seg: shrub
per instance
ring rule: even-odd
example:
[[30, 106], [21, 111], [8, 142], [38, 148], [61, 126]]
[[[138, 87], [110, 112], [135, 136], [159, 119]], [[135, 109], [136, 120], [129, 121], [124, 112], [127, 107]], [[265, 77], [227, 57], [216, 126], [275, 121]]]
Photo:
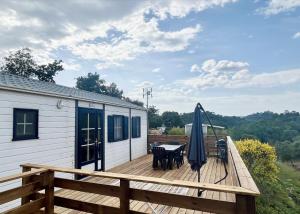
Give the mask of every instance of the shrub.
[[278, 167], [276, 163], [277, 159], [276, 152], [275, 148], [267, 144], [262, 143], [258, 140], [250, 139], [235, 142], [241, 156], [248, 168], [252, 173], [253, 176], [258, 180], [273, 182], [277, 180], [278, 172]]
[[184, 128], [176, 128], [175, 127], [171, 128], [169, 131], [168, 129], [168, 134], [171, 135], [185, 135], [185, 132]]

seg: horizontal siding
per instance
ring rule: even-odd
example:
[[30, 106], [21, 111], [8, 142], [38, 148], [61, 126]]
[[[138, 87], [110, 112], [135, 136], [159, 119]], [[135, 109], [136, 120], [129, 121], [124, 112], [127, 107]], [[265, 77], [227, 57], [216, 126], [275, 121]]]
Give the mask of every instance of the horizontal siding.
[[[63, 100], [63, 108], [59, 110], [56, 106], [59, 98], [36, 95], [0, 90], [0, 173], [0, 177], [9, 175], [21, 172], [20, 164], [28, 163], [32, 163], [52, 165], [64, 167], [74, 167], [74, 158], [75, 126], [75, 101], [67, 99]], [[20, 141], [12, 141], [13, 125], [13, 108], [18, 108], [39, 109], [39, 139]], [[0, 191], [10, 188], [16, 187], [20, 184], [20, 180], [17, 180], [6, 183], [0, 185]], [[10, 208], [17, 203], [15, 202], [11, 202], [0, 206], [0, 211]], [[73, 175], [58, 173], [56, 176], [71, 178]]]
[[133, 117], [137, 116], [141, 117], [141, 137], [137, 138], [132, 138], [131, 143], [132, 160], [147, 154], [147, 112], [145, 111], [138, 110], [132, 109], [131, 112], [131, 116]]
[[110, 115], [123, 115], [128, 117], [129, 115], [129, 109], [127, 108], [117, 107], [106, 105], [105, 110], [105, 118], [106, 116], [105, 123], [105, 132], [106, 130], [105, 137], [105, 169], [107, 170], [119, 165], [127, 162], [130, 160], [129, 151], [129, 140], [130, 139], [121, 141], [109, 143], [107, 139], [108, 139], [107, 133], [108, 133], [107, 117]]

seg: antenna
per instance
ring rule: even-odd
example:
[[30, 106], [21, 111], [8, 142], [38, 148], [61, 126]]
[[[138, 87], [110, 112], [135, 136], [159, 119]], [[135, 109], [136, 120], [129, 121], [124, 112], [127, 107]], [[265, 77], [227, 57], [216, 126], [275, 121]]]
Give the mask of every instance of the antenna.
[[148, 112], [149, 102], [149, 97], [150, 95], [152, 99], [153, 95], [152, 97], [152, 88], [150, 87], [146, 88], [143, 88], [143, 98], [146, 96], [147, 101], [146, 106]]

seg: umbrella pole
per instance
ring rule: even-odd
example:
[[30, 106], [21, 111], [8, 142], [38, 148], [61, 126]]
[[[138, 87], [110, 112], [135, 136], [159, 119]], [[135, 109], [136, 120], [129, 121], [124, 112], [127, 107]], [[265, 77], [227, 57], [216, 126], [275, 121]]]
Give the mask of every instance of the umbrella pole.
[[[198, 171], [198, 183], [200, 183], [200, 168]], [[199, 188], [198, 190], [198, 197], [200, 197], [202, 193], [202, 192]]]

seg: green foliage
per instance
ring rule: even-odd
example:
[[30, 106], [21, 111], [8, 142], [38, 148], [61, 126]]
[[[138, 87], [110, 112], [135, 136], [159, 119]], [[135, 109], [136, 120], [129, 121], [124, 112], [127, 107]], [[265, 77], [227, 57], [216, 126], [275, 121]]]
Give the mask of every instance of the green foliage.
[[274, 147], [262, 143], [257, 140], [244, 140], [236, 142], [236, 145], [243, 159], [260, 190], [261, 194], [256, 201], [257, 209], [257, 213], [262, 214], [275, 214], [279, 213], [288, 214], [295, 214], [300, 212], [300, 173], [287, 165], [280, 163], [276, 164], [276, 155]]
[[103, 79], [101, 79], [99, 74], [95, 73], [88, 73], [88, 75], [86, 76], [77, 77], [76, 88], [92, 92], [103, 94], [110, 96], [119, 98], [132, 103], [136, 105], [143, 106], [143, 102], [141, 102], [137, 100], [133, 100], [128, 97], [124, 97], [123, 94], [123, 90], [119, 89], [116, 84], [117, 83], [112, 83], [108, 85], [106, 85], [106, 81]]
[[162, 119], [160, 115], [159, 114], [159, 110], [154, 106], [150, 106], [148, 109], [148, 114], [149, 126], [150, 128], [154, 128], [161, 127], [162, 125]]
[[272, 182], [276, 181], [277, 178], [278, 168], [276, 164], [277, 158], [275, 148], [267, 144], [261, 143], [260, 141], [256, 140], [247, 139], [247, 140], [238, 141], [236, 142], [237, 150], [238, 148], [240, 154], [248, 168], [252, 173], [253, 176], [260, 180], [261, 179], [264, 181], [268, 182]]
[[161, 117], [162, 117], [163, 124], [168, 128], [177, 127], [183, 127], [184, 124], [183, 123], [179, 114], [178, 113], [178, 112], [171, 111], [167, 111], [163, 113]]
[[167, 134], [170, 135], [185, 135], [185, 131], [184, 128], [178, 128], [174, 127], [170, 129]]
[[2, 72], [10, 74], [22, 76], [28, 78], [34, 78], [42, 81], [51, 82], [55, 82], [54, 78], [58, 72], [63, 70], [62, 61], [60, 60], [55, 60], [51, 63], [46, 64], [42, 65], [38, 65], [33, 58], [31, 54], [31, 50], [28, 48], [24, 48], [11, 53], [10, 52], [10, 56], [4, 57], [4, 62], [0, 69]]

